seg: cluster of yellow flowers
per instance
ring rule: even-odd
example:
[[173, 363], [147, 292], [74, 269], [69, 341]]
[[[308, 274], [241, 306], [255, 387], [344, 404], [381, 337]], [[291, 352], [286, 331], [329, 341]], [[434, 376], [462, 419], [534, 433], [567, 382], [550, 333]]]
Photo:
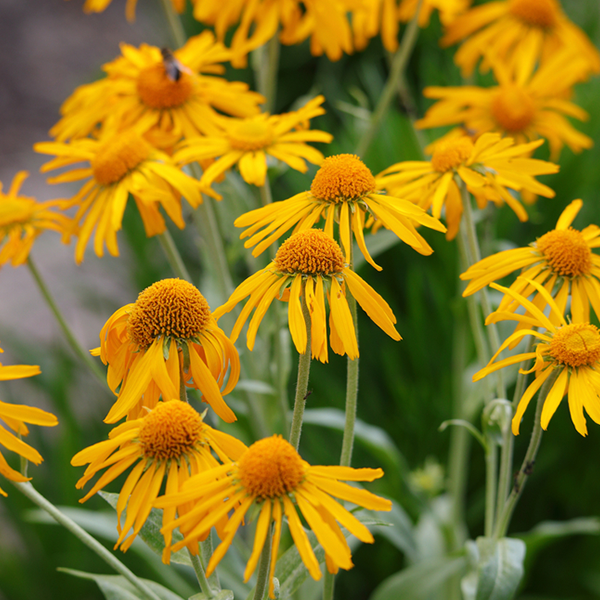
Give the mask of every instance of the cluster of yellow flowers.
[[[274, 522], [270, 569], [274, 572], [284, 516], [307, 570], [317, 580], [322, 574], [299, 517], [300, 513], [323, 547], [330, 573], [352, 567], [350, 550], [340, 524], [365, 543], [374, 541], [368, 529], [333, 497], [373, 510], [391, 510], [390, 501], [340, 481], [371, 481], [384, 475], [381, 470], [308, 465], [289, 442], [276, 435], [247, 446], [235, 438], [210, 426], [187, 401], [186, 390], [193, 387], [224, 422], [237, 420], [224, 398], [237, 385], [241, 363], [234, 345], [248, 320], [247, 347], [252, 351], [260, 324], [273, 301], [287, 302], [290, 335], [298, 352], [327, 363], [329, 349], [354, 361], [360, 356], [351, 305], [356, 301], [373, 322], [394, 340], [401, 340], [389, 304], [354, 271], [354, 243], [371, 266], [379, 270], [366, 245], [365, 231], [384, 227], [425, 256], [433, 251], [418, 229], [424, 227], [456, 237], [471, 193], [479, 206], [507, 204], [522, 222], [529, 218], [521, 201], [555, 194], [535, 177], [558, 172], [558, 165], [531, 157], [546, 138], [555, 161], [565, 143], [575, 152], [591, 147], [592, 140], [572, 127], [566, 116], [584, 120], [588, 115], [569, 100], [573, 85], [600, 71], [600, 55], [562, 12], [557, 0], [510, 0], [493, 2], [470, 9], [468, 0], [362, 0], [193, 0], [194, 18], [215, 28], [191, 38], [178, 51], [122, 44], [121, 56], [103, 66], [105, 78], [78, 88], [63, 105], [61, 118], [50, 132], [55, 141], [36, 143], [36, 151], [53, 156], [42, 171], [68, 167], [48, 182], [86, 181], [73, 197], [43, 203], [18, 195], [25, 173], [18, 173], [8, 194], [0, 194], [0, 263], [24, 264], [37, 236], [46, 228], [60, 232], [65, 242], [76, 236], [75, 261], [81, 263], [92, 236], [95, 254], [119, 255], [117, 236], [130, 195], [134, 199], [148, 236], [164, 233], [166, 225], [162, 210], [183, 230], [182, 197], [194, 209], [204, 201], [203, 194], [222, 200], [211, 186], [237, 165], [242, 178], [250, 185], [265, 186], [269, 164], [277, 160], [304, 174], [308, 163], [320, 166], [308, 190], [243, 214], [234, 222], [255, 257], [292, 230], [269, 263], [240, 284], [226, 303], [213, 311], [195, 286], [177, 278], [157, 282], [107, 319], [94, 354], [108, 367], [107, 382], [117, 398], [104, 421], [117, 425], [105, 440], [77, 453], [71, 464], [88, 466], [77, 488], [106, 468], [82, 502], [130, 468], [117, 504], [119, 537], [116, 546], [127, 550], [155, 506], [163, 509], [164, 561], [184, 545], [194, 554], [214, 525], [222, 542], [207, 565], [209, 575], [224, 555], [251, 506], [259, 506], [254, 545], [243, 578], [250, 579]], [[418, 123], [417, 127], [459, 126], [432, 144], [431, 160], [397, 162], [375, 176], [357, 155], [342, 154], [326, 157], [309, 143], [330, 143], [331, 134], [310, 128], [310, 120], [324, 114], [325, 97], [317, 96], [295, 111], [274, 116], [260, 110], [265, 98], [242, 83], [223, 79], [224, 63], [244, 65], [248, 54], [277, 35], [285, 45], [310, 39], [311, 53], [334, 59], [363, 47], [379, 33], [386, 48], [396, 51], [398, 23], [415, 18], [424, 27], [436, 8], [446, 29], [443, 46], [464, 40], [455, 61], [468, 76], [479, 62], [496, 77], [497, 87], [426, 87], [425, 96], [438, 100]], [[566, 208], [555, 229], [526, 248], [510, 250], [475, 263], [464, 274], [467, 296], [490, 284], [507, 295], [487, 321], [516, 320], [517, 327], [476, 379], [506, 366], [534, 358], [535, 379], [523, 396], [512, 423], [515, 435], [528, 403], [546, 380], [553, 382], [540, 419], [544, 429], [567, 392], [573, 421], [580, 434], [587, 433], [583, 409], [600, 424], [600, 331], [589, 323], [589, 303], [600, 318], [600, 259], [590, 250], [600, 245], [598, 227], [576, 230], [569, 227], [582, 205], [577, 200]], [[25, 422], [53, 426], [57, 420], [44, 411], [0, 403], [0, 416], [12, 430], [26, 435]], [[0, 444], [37, 464], [42, 459], [35, 450], [0, 428]], [[497, 360], [498, 354], [530, 334], [540, 341], [534, 350]], [[0, 380], [38, 374], [37, 367], [0, 367]], [[216, 322], [246, 299], [229, 337]], [[16, 482], [25, 479], [0, 456], [0, 473]], [[525, 271], [509, 289], [492, 283], [521, 268]], [[86, 0], [85, 11], [102, 11], [111, 0]], [[204, 172], [192, 178], [186, 165], [198, 162]], [[222, 42], [230, 28], [237, 26], [229, 49]], [[133, 18], [136, 0], [127, 0], [127, 16]], [[173, 545], [172, 531], [178, 527], [184, 538]], [[565, 314], [570, 297], [571, 321]], [[179, 12], [185, 3], [173, 0]]]

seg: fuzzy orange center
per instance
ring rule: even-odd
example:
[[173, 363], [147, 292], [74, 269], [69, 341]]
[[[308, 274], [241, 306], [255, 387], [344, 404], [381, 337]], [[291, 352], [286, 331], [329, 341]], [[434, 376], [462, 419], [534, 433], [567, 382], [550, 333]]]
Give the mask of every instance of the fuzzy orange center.
[[137, 92], [142, 102], [147, 106], [154, 109], [166, 109], [178, 107], [182, 105], [192, 96], [194, 89], [194, 81], [191, 75], [185, 72], [181, 72], [178, 81], [174, 80], [168, 75], [163, 62], [160, 62], [145, 68], [140, 72], [137, 82]]
[[179, 400], [173, 400], [166, 402], [161, 402], [145, 417], [139, 432], [139, 441], [142, 448], [143, 456], [157, 460], [164, 460], [180, 458], [194, 448], [203, 439], [203, 420], [199, 413], [188, 404]]
[[311, 229], [292, 234], [281, 246], [276, 253], [275, 266], [279, 271], [287, 273], [313, 275], [320, 274], [329, 275], [342, 272], [344, 265], [344, 257], [337, 242], [321, 230]]
[[522, 89], [517, 86], [511, 85], [501, 88], [492, 100], [491, 109], [492, 115], [497, 124], [505, 131], [510, 132], [520, 132], [526, 129], [532, 121], [535, 115], [535, 106], [530, 96]]
[[326, 158], [317, 172], [312, 182], [310, 191], [315, 198], [330, 202], [338, 202], [358, 200], [375, 191], [376, 187], [375, 179], [371, 172], [358, 156], [349, 154], [341, 154]]
[[292, 445], [280, 436], [274, 436], [257, 441], [243, 454], [238, 463], [238, 471], [241, 483], [249, 495], [258, 499], [279, 498], [295, 490], [300, 484], [304, 478], [305, 468], [302, 460]]
[[148, 158], [152, 151], [151, 145], [139, 135], [132, 131], [125, 131], [111, 138], [101, 145], [91, 163], [94, 177], [99, 184], [107, 186], [119, 181], [142, 162]]
[[536, 243], [537, 249], [543, 253], [549, 265], [556, 274], [563, 277], [576, 277], [590, 274], [592, 266], [592, 255], [591, 250], [581, 232], [572, 228], [565, 230], [553, 230], [540, 237]]
[[431, 161], [432, 166], [436, 171], [444, 173], [461, 165], [471, 156], [474, 146], [470, 138], [466, 137], [450, 140], [436, 144]]
[[549, 355], [561, 364], [570, 367], [590, 366], [597, 362], [600, 358], [600, 331], [593, 324], [570, 324], [562, 327], [556, 331], [549, 345]]
[[272, 125], [263, 118], [251, 118], [242, 120], [229, 131], [229, 141], [232, 147], [237, 150], [250, 151], [262, 149], [270, 145], [274, 138], [274, 131]]
[[559, 10], [558, 6], [555, 0], [511, 0], [509, 6], [509, 13], [529, 26], [545, 29], [552, 28], [556, 23], [558, 18]]
[[211, 316], [209, 305], [201, 293], [191, 284], [181, 279], [165, 279], [154, 284], [140, 293], [137, 300], [133, 306], [127, 322], [128, 333], [131, 340], [143, 348], [147, 347], [160, 335], [181, 339], [188, 339], [196, 337], [207, 325]]
[[36, 202], [33, 200], [25, 198], [12, 198], [0, 195], [0, 228], [8, 228], [14, 225], [21, 225], [31, 221], [35, 212]]

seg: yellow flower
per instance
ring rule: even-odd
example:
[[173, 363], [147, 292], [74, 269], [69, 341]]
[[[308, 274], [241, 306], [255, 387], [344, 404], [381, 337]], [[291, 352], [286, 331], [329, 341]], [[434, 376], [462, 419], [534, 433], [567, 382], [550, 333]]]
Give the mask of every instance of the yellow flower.
[[298, 44], [310, 37], [310, 50], [313, 55], [319, 56], [325, 53], [330, 60], [338, 60], [344, 52], [352, 53], [352, 43], [350, 27], [346, 14], [352, 4], [346, 0], [258, 0], [192, 0], [194, 4], [194, 17], [201, 22], [214, 26], [219, 39], [223, 40], [228, 29], [239, 22], [230, 46], [234, 54], [231, 63], [237, 68], [245, 67], [247, 53], [263, 45], [276, 35], [281, 26], [280, 42], [287, 45]]
[[207, 168], [199, 182], [203, 185], [208, 186], [237, 162], [242, 176], [247, 183], [259, 186], [264, 185], [267, 169], [267, 155], [282, 161], [291, 167], [303, 173], [307, 170], [306, 161], [319, 165], [324, 159], [321, 152], [309, 146], [305, 142], [320, 142], [329, 143], [332, 139], [331, 135], [323, 131], [307, 129], [306, 124], [311, 118], [324, 114], [324, 109], [320, 106], [325, 99], [321, 96], [317, 96], [297, 111], [279, 115], [262, 114], [244, 119], [227, 119], [222, 121], [222, 129], [218, 135], [190, 138], [180, 144], [179, 149], [174, 155], [174, 160], [182, 164], [221, 157]]
[[[446, 26], [453, 22], [456, 18], [467, 10], [471, 4], [471, 0], [422, 0], [418, 23], [420, 27], [427, 27], [430, 21], [431, 15], [434, 10], [438, 10], [441, 22]], [[399, 20], [402, 22], [407, 22], [413, 19], [419, 0], [401, 0], [399, 8]]]
[[157, 129], [165, 138], [160, 145], [165, 147], [174, 144], [182, 138], [200, 135], [211, 135], [219, 131], [216, 125], [219, 115], [216, 110], [238, 117], [252, 116], [259, 113], [258, 105], [265, 101], [261, 95], [248, 90], [247, 83], [231, 82], [213, 75], [224, 73], [224, 68], [220, 63], [230, 60], [232, 53], [207, 30], [200, 35], [190, 38], [182, 48], [165, 57], [159, 48], [143, 44], [138, 48], [125, 44], [121, 45], [122, 56], [102, 66], [108, 77], [79, 87], [61, 108], [62, 118], [49, 133], [59, 141], [82, 137], [95, 133], [99, 125], [108, 121], [118, 129], [133, 127], [141, 133]]
[[[144, 408], [154, 408], [161, 394], [164, 401], [181, 397], [182, 375], [184, 384], [199, 389], [204, 399], [225, 422], [233, 422], [237, 418], [221, 397], [231, 391], [238, 381], [240, 369], [239, 356], [233, 344], [218, 326], [204, 297], [191, 283], [177, 279], [163, 279], [142, 291], [136, 302], [118, 309], [109, 319], [100, 333], [101, 346], [91, 352], [108, 365], [107, 382], [114, 393], [119, 388], [117, 400], [104, 421], [112, 424], [127, 415], [129, 419], [138, 417], [144, 413]], [[229, 370], [227, 385], [220, 391]]]
[[[575, 153], [594, 145], [590, 138], [573, 128], [565, 116], [569, 116], [586, 121], [589, 117], [586, 111], [566, 99], [570, 93], [571, 86], [580, 78], [576, 60], [568, 55], [558, 54], [540, 67], [535, 73], [512, 73], [502, 64], [494, 63], [493, 68], [499, 86], [485, 88], [473, 86], [451, 87], [427, 87], [423, 92], [426, 97], [439, 99], [415, 125], [420, 129], [458, 124], [477, 134], [495, 132], [514, 138], [517, 143], [524, 143], [541, 137], [547, 139], [550, 145], [552, 160], [558, 160], [561, 149], [566, 143]], [[585, 64], [580, 60], [579, 65]]]
[[526, 221], [528, 217], [524, 208], [507, 188], [517, 191], [527, 191], [553, 198], [554, 191], [534, 179], [536, 175], [555, 173], [559, 170], [558, 165], [528, 157], [533, 150], [542, 144], [544, 140], [523, 144], [515, 144], [512, 138], [501, 139], [499, 134], [485, 133], [474, 142], [467, 136], [452, 138], [436, 144], [431, 161], [408, 161], [395, 164], [383, 171], [377, 178], [378, 183], [392, 194], [401, 196], [416, 203], [427, 211], [430, 207], [434, 217], [440, 218], [445, 204], [448, 227], [447, 239], [452, 240], [458, 232], [463, 209], [460, 190], [456, 180], [462, 181], [475, 197], [480, 208], [484, 208], [489, 201], [499, 204], [506, 202], [521, 221]]
[[395, 52], [398, 48], [399, 17], [398, 12], [397, 0], [364, 0], [352, 6], [352, 26], [355, 49], [360, 51], [366, 47], [370, 39], [374, 37], [380, 33], [383, 45], [390, 52]]
[[[104, 11], [113, 0], [86, 0], [83, 7], [84, 13], [99, 13]], [[131, 22], [135, 21], [135, 13], [137, 2], [137, 0], [127, 0], [125, 12], [127, 20]], [[185, 5], [185, 0], [171, 0], [174, 9], [179, 13], [183, 12]]]
[[238, 227], [249, 227], [241, 234], [241, 238], [252, 236], [245, 243], [246, 248], [257, 245], [252, 254], [256, 256], [263, 252], [272, 243], [295, 225], [294, 232], [310, 228], [324, 216], [325, 220], [324, 231], [333, 238], [334, 222], [339, 222], [339, 236], [347, 261], [350, 257], [353, 232], [359, 248], [369, 263], [377, 269], [382, 270], [372, 259], [365, 244], [363, 230], [367, 211], [405, 242], [421, 254], [429, 255], [433, 250], [415, 228], [415, 223], [440, 231], [446, 231], [444, 226], [411, 202], [401, 198], [377, 193], [379, 187], [371, 172], [357, 156], [348, 154], [327, 157], [313, 179], [310, 191], [298, 194], [289, 199], [251, 211], [239, 217], [234, 223]]
[[337, 242], [321, 230], [307, 229], [294, 234], [283, 243], [277, 252], [275, 260], [242, 283], [233, 293], [227, 303], [215, 310], [214, 315], [217, 319], [231, 310], [246, 297], [250, 297], [235, 324], [230, 337], [235, 343], [252, 310], [256, 308], [247, 332], [247, 346], [252, 351], [258, 328], [269, 306], [276, 298], [288, 301], [288, 317], [290, 332], [298, 353], [303, 354], [307, 351], [306, 325], [301, 304], [306, 302], [311, 321], [311, 356], [323, 362], [328, 362], [325, 298], [327, 297], [330, 309], [329, 323], [331, 348], [339, 355], [347, 354], [353, 361], [359, 355], [355, 331], [346, 296], [346, 288], [374, 322], [394, 340], [402, 339], [394, 327], [396, 319], [388, 304], [376, 291], [344, 264], [344, 257]]
[[153, 236], [166, 231], [165, 221], [159, 210], [159, 205], [181, 230], [185, 225], [181, 210], [182, 194], [194, 209], [202, 202], [201, 192], [213, 194], [208, 188], [203, 188], [198, 181], [184, 174], [167, 154], [155, 148], [135, 130], [128, 130], [115, 134], [109, 134], [101, 140], [87, 139], [74, 140], [70, 143], [44, 142], [35, 144], [34, 149], [40, 153], [56, 155], [54, 159], [44, 165], [41, 170], [45, 172], [76, 163], [89, 162], [88, 167], [74, 169], [48, 179], [48, 183], [59, 183], [90, 178], [73, 198], [64, 201], [64, 208], [76, 206], [77, 210], [72, 226], [66, 235], [76, 235], [78, 239], [75, 249], [75, 259], [78, 264], [82, 262], [88, 242], [95, 228], [94, 249], [97, 256], [103, 257], [105, 244], [111, 256], [119, 256], [116, 233], [121, 229], [123, 217], [129, 194], [132, 195], [143, 221], [147, 237]]
[[[470, 282], [462, 295], [469, 296], [494, 281], [498, 280], [522, 268], [521, 276], [509, 287], [512, 291], [526, 297], [534, 295], [532, 302], [543, 311], [546, 305], [544, 297], [527, 281], [531, 280], [543, 286], [563, 312], [571, 296], [571, 311], [575, 322], [586, 322], [590, 321], [590, 302], [600, 318], [600, 257], [591, 251], [600, 246], [600, 228], [593, 224], [580, 231], [570, 227], [582, 206], [582, 200], [574, 200], [562, 213], [555, 228], [542, 236], [527, 247], [511, 249], [490, 256], [472, 265], [460, 278]], [[514, 312], [520, 304], [508, 295], [501, 302], [497, 310], [501, 312]], [[550, 319], [556, 326], [559, 320], [551, 315]]]
[[292, 446], [279, 435], [255, 442], [237, 461], [190, 478], [178, 493], [167, 495], [154, 504], [166, 508], [184, 502], [196, 502], [194, 508], [176, 520], [165, 524], [161, 531], [166, 534], [178, 526], [185, 539], [172, 546], [174, 551], [206, 535], [219, 520], [233, 510], [221, 535], [221, 543], [215, 550], [207, 568], [207, 575], [211, 574], [228, 549], [239, 526], [250, 508], [256, 506], [259, 510], [253, 547], [244, 575], [245, 582], [252, 576], [264, 545], [271, 522], [275, 524], [271, 548], [269, 597], [274, 598], [273, 578], [284, 517], [286, 517], [292, 538], [309, 573], [316, 580], [321, 579], [321, 571], [306, 534], [298, 513], [298, 509], [324, 549], [328, 571], [336, 574], [339, 568], [349, 569], [353, 566], [349, 547], [338, 522], [363, 542], [370, 543], [374, 541], [368, 529], [336, 500], [332, 496], [371, 510], [391, 510], [391, 502], [362, 489], [358, 489], [340, 481], [372, 481], [384, 475], [381, 469], [357, 469], [335, 466], [312, 466], [303, 460]]
[[[27, 436], [29, 431], [25, 423], [43, 426], [54, 426], [58, 424], [57, 418], [52, 414], [37, 408], [11, 404], [0, 401], [0, 422], [21, 436]], [[44, 460], [35, 449], [18, 438], [5, 428], [0, 425], [0, 445], [16, 453], [37, 465]], [[4, 381], [25, 378], [40, 374], [39, 366], [18, 365], [6, 366], [0, 364], [0, 381]], [[22, 482], [31, 480], [9, 466], [6, 460], [0, 451], [0, 474], [12, 481]], [[0, 488], [0, 495], [7, 496], [6, 492]], [[0, 353], [4, 352], [0, 347]]]
[[20, 171], [14, 177], [8, 193], [2, 193], [2, 185], [0, 181], [0, 266], [9, 262], [16, 267], [26, 262], [33, 245], [38, 236], [45, 230], [52, 230], [64, 233], [68, 229], [70, 222], [68, 218], [60, 213], [48, 209], [55, 207], [62, 207], [62, 201], [37, 202], [35, 199], [19, 195], [21, 185], [28, 175], [27, 171]]
[[[246, 450], [246, 446], [235, 438], [212, 428], [203, 422], [203, 417], [188, 404], [179, 400], [158, 403], [155, 408], [141, 417], [121, 424], [111, 431], [108, 440], [93, 445], [77, 453], [70, 462], [74, 467], [90, 463], [83, 476], [75, 486], [80, 490], [93, 476], [104, 468], [109, 467], [80, 502], [84, 502], [136, 463], [122, 486], [117, 505], [117, 528], [120, 534], [114, 548], [120, 547], [125, 552], [131, 545], [146, 520], [166, 478], [166, 493], [171, 494], [179, 490], [180, 486], [191, 477], [221, 465], [213, 456], [211, 450], [225, 463], [238, 459]], [[184, 503], [166, 508], [163, 514], [163, 523], [171, 522], [175, 517], [176, 509], [181, 515], [191, 508], [190, 503]], [[164, 537], [166, 545], [163, 551], [163, 562], [169, 563], [171, 538], [170, 533]], [[121, 514], [126, 509], [126, 522], [121, 526]]]
[[507, 0], [490, 2], [472, 9], [452, 22], [440, 43], [445, 47], [467, 38], [455, 54], [455, 63], [461, 67], [464, 76], [470, 76], [480, 56], [484, 58], [482, 68], [486, 71], [490, 65], [490, 57], [504, 62], [508, 68], [529, 71], [539, 62], [544, 62], [557, 52], [564, 52], [580, 57], [587, 62], [587, 74], [600, 72], [600, 54], [587, 38], [584, 32], [571, 22], [564, 14], [558, 0]]
[[[504, 342], [485, 368], [474, 375], [473, 380], [477, 381], [501, 368], [535, 358], [535, 363], [531, 370], [535, 373], [535, 379], [528, 387], [521, 398], [512, 422], [513, 433], [518, 436], [521, 419], [531, 399], [547, 379], [552, 375], [556, 377], [545, 400], [541, 415], [541, 426], [545, 430], [562, 399], [568, 392], [568, 401], [571, 418], [577, 431], [584, 436], [588, 434], [583, 408], [596, 423], [600, 422], [600, 332], [597, 327], [587, 322], [575, 321], [569, 324], [564, 318], [562, 312], [545, 288], [535, 281], [527, 280], [527, 284], [535, 288], [550, 308], [551, 319], [547, 317], [537, 306], [515, 291], [492, 283], [493, 288], [503, 292], [526, 309], [527, 315], [496, 311], [487, 318], [486, 324], [504, 320], [514, 320], [528, 327], [514, 333]], [[514, 355], [494, 363], [500, 353], [506, 348], [517, 343], [527, 335], [531, 335], [540, 340], [534, 351]]]

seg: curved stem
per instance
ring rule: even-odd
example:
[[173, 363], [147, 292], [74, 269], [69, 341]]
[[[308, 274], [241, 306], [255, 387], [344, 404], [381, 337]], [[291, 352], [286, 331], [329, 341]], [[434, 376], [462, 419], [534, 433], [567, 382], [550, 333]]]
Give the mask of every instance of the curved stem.
[[298, 450], [301, 433], [302, 423], [307, 394], [311, 360], [312, 355], [311, 324], [311, 318], [306, 301], [305, 284], [302, 285], [302, 311], [306, 327], [306, 334], [307, 340], [305, 352], [299, 355], [299, 361], [296, 390], [294, 402], [294, 406], [289, 441], [294, 448]]
[[27, 260], [27, 264], [32, 275], [41, 293], [61, 328], [71, 347], [75, 352], [89, 368], [100, 383], [104, 386], [106, 378], [91, 355], [83, 349], [73, 334], [52, 296], [41, 275], [34, 263], [30, 254]]
[[[474, 221], [471, 200], [466, 184], [461, 181], [461, 196], [463, 207], [463, 216], [465, 225], [466, 239], [468, 245], [470, 256], [470, 263], [468, 267], [481, 260], [481, 253]], [[478, 292], [482, 309], [485, 319], [492, 311], [487, 286]], [[496, 324], [492, 323], [487, 326], [488, 337], [492, 351], [500, 347], [500, 340]], [[502, 399], [506, 398], [506, 388], [504, 382], [504, 377], [501, 369], [496, 372], [496, 381], [497, 397]]]
[[124, 577], [146, 598], [150, 600], [161, 600], [148, 586], [145, 582], [141, 580], [93, 537], [82, 528], [64, 514], [43, 496], [28, 482], [23, 483], [10, 481], [16, 488], [28, 498], [45, 511], [55, 520], [73, 534], [101, 558], [110, 566]]
[[182, 279], [192, 283], [191, 277], [175, 244], [173, 239], [169, 231], [166, 228], [165, 231], [157, 236], [161, 246], [174, 273]]
[[257, 581], [255, 589], [254, 600], [263, 600], [268, 589], [270, 564], [272, 533], [272, 527], [269, 527], [267, 535], [260, 558], [258, 569]]
[[383, 119], [395, 94], [415, 45], [418, 34], [418, 18], [423, 0], [419, 0], [414, 17], [408, 25], [403, 36], [400, 47], [394, 55], [388, 78], [382, 92], [378, 103], [373, 113], [368, 127], [357, 145], [356, 153], [363, 158], [380, 127]]
[[513, 512], [535, 463], [535, 459], [540, 445], [542, 436], [541, 417], [543, 406], [547, 396], [554, 384], [561, 370], [556, 369], [548, 378], [544, 383], [539, 393], [537, 402], [533, 428], [528, 448], [524, 459], [520, 469], [514, 480], [513, 488], [508, 498], [503, 507], [502, 512], [497, 522], [494, 534], [496, 539], [504, 537], [507, 531]]
[[204, 567], [201, 560], [199, 556], [191, 553], [188, 548], [189, 554], [193, 568], [195, 573], [202, 592], [206, 598], [206, 599], [210, 599], [214, 598], [213, 590], [210, 585], [206, 576]]
[[183, 46], [186, 42], [187, 37], [183, 28], [180, 17], [174, 10], [171, 0], [160, 0], [168, 22], [172, 37], [175, 44], [178, 48]]

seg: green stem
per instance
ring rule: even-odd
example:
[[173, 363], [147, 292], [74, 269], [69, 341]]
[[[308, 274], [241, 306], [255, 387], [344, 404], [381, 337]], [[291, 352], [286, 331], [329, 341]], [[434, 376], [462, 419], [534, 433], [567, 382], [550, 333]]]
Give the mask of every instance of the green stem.
[[180, 17], [174, 10], [171, 0], [161, 0], [162, 7], [166, 16], [174, 43], [177, 48], [181, 47], [186, 43], [187, 37], [183, 28]]
[[306, 327], [306, 334], [307, 340], [305, 352], [299, 355], [299, 360], [298, 371], [293, 413], [289, 441], [294, 448], [298, 450], [301, 433], [303, 417], [307, 394], [312, 352], [311, 333], [311, 319], [306, 300], [305, 285], [303, 282], [302, 291], [302, 311]]
[[192, 283], [191, 277], [175, 244], [173, 239], [169, 231], [166, 228], [165, 231], [157, 236], [161, 246], [174, 273], [182, 279]]
[[271, 551], [272, 531], [272, 527], [269, 527], [266, 539], [263, 548], [259, 562], [256, 587], [255, 586], [254, 600], [263, 600], [268, 590]]
[[[471, 260], [469, 266], [481, 260], [481, 253], [474, 221], [471, 200], [466, 184], [461, 181], [461, 196], [463, 207], [463, 219], [465, 224], [466, 238], [469, 250]], [[492, 323], [487, 326], [487, 330], [490, 344], [492, 351], [500, 347], [500, 340], [496, 324]], [[484, 317], [487, 317], [492, 311], [491, 304], [487, 287], [485, 287], [479, 292], [479, 296]], [[501, 369], [496, 372], [496, 379], [497, 397], [503, 399], [507, 397], [503, 373]]]
[[278, 31], [268, 43], [255, 51], [256, 53], [253, 57], [253, 66], [255, 71], [257, 84], [257, 89], [266, 99], [264, 106], [264, 112], [272, 113], [275, 107], [280, 48]]
[[[346, 388], [345, 411], [345, 421], [340, 462], [340, 466], [350, 466], [352, 457], [357, 408], [357, 402], [359, 378], [359, 358], [352, 360], [348, 356], [347, 361], [347, 375]], [[348, 303], [352, 316], [356, 337], [358, 342], [358, 333], [357, 310], [356, 301], [352, 295], [348, 293]]]
[[201, 560], [199, 556], [191, 553], [188, 548], [189, 554], [193, 568], [195, 573], [202, 592], [207, 599], [212, 599], [214, 597], [213, 591], [206, 576], [205, 570]]
[[[212, 532], [208, 535], [207, 539], [200, 543], [201, 555], [201, 559], [203, 566], [208, 564], [213, 553]], [[212, 588], [218, 592], [221, 591], [221, 586], [216, 568], [208, 579], [209, 584]]]
[[335, 583], [335, 574], [330, 573], [326, 568], [325, 572], [323, 586], [323, 600], [333, 600], [334, 595]]
[[398, 85], [402, 78], [403, 74], [413, 50], [418, 36], [418, 18], [423, 0], [419, 0], [415, 15], [408, 25], [403, 36], [400, 47], [394, 55], [388, 78], [382, 92], [378, 103], [373, 113], [368, 127], [357, 145], [356, 153], [363, 158], [375, 136], [378, 132], [384, 117], [397, 90]]
[[106, 381], [106, 377], [90, 354], [84, 350], [76, 339], [54, 300], [40, 273], [34, 263], [31, 254], [27, 260], [27, 264], [32, 275], [41, 293], [61, 328], [71, 347], [82, 360], [89, 368], [100, 383], [104, 385]]
[[486, 467], [485, 522], [484, 530], [486, 537], [490, 537], [493, 533], [495, 518], [496, 487], [497, 477], [497, 445], [491, 438], [488, 442], [488, 446], [485, 454], [486, 458]]
[[542, 438], [541, 416], [544, 403], [560, 372], [560, 369], [556, 369], [543, 384], [538, 396], [533, 428], [526, 454], [520, 469], [514, 480], [513, 488], [504, 506], [496, 524], [494, 535], [497, 540], [505, 536], [515, 507], [523, 491], [525, 485], [532, 471], [535, 460]]
[[29, 482], [23, 483], [10, 481], [17, 489], [38, 506], [49, 514], [55, 520], [73, 534], [101, 558], [111, 567], [125, 578], [146, 598], [150, 600], [160, 600], [160, 598], [150, 589], [146, 583], [141, 580], [112, 554], [101, 544], [78, 525], [64, 514], [43, 496]]

